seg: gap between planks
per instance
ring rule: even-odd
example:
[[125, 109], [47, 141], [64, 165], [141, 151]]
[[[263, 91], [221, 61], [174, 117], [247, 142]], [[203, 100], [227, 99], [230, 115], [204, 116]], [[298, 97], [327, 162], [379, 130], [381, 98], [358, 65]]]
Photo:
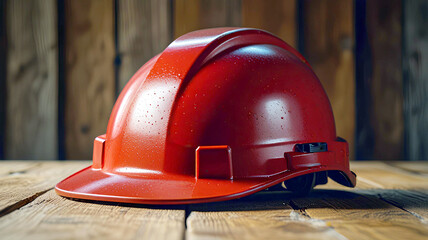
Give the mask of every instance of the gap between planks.
[[55, 184], [67, 176], [79, 170], [85, 166], [89, 165], [89, 162], [76, 161], [67, 163], [56, 161], [58, 162], [39, 162], [9, 161], [1, 162], [0, 169], [0, 214], [5, 215], [27, 204], [43, 193], [53, 188]]
[[302, 211], [294, 209], [289, 205], [291, 194], [285, 192], [277, 193], [269, 192], [263, 192], [240, 199], [223, 202], [199, 204], [189, 205], [191, 211], [189, 216], [186, 220], [187, 224], [186, 235], [186, 239], [207, 239], [211, 238], [232, 239], [306, 239], [313, 239], [317, 238], [326, 239], [347, 239], [335, 231], [332, 227], [327, 225], [324, 221], [311, 218]]
[[138, 239], [142, 238], [159, 239], [182, 239], [184, 234], [184, 211], [173, 207], [149, 207], [141, 205], [108, 203], [101, 204], [82, 201], [75, 201], [58, 196], [52, 189], [46, 193], [38, 197], [30, 203], [0, 219], [0, 230], [1, 236], [6, 236], [10, 239], [128, 239]]
[[53, 189], [52, 187], [51, 189], [45, 190], [41, 192], [38, 192], [31, 196], [17, 202], [12, 204], [12, 205], [7, 206], [1, 210], [0, 211], [0, 218], [3, 217], [8, 214], [32, 202], [38, 197]]
[[[215, 236], [226, 238], [258, 238], [262, 237], [277, 238], [305, 238], [300, 235], [296, 236], [284, 231], [290, 230], [288, 226], [297, 220], [310, 219], [310, 224], [321, 223], [325, 227], [330, 227], [335, 233], [333, 238], [364, 239], [384, 239], [397, 238], [424, 239], [428, 232], [427, 227], [415, 211], [426, 212], [427, 204], [425, 199], [427, 195], [422, 189], [418, 198], [413, 197], [419, 193], [408, 189], [421, 188], [426, 179], [415, 176], [408, 172], [395, 169], [377, 161], [372, 163], [352, 163], [364, 183], [355, 190], [339, 191], [345, 188], [333, 183], [328, 184], [334, 186], [335, 190], [316, 190], [311, 197], [299, 199], [291, 199], [288, 205], [293, 208], [288, 216], [295, 216], [295, 218], [288, 217], [284, 212], [291, 209], [286, 207], [278, 211], [274, 209], [265, 209], [261, 213], [254, 209], [258, 202], [247, 202], [243, 199], [235, 201], [235, 205], [240, 203], [251, 205], [245, 210], [235, 209], [233, 201], [223, 203], [229, 207], [217, 209], [222, 203], [201, 205], [190, 206], [190, 214], [186, 221], [187, 225], [186, 237], [192, 239], [209, 238]], [[321, 231], [317, 233], [317, 238], [328, 238]], [[251, 230], [247, 225], [253, 225], [258, 231]], [[413, 205], [405, 205], [410, 199], [413, 201]], [[269, 198], [260, 201], [266, 203], [273, 199]], [[308, 233], [314, 232], [305, 228], [304, 232]], [[380, 172], [380, 175], [372, 173], [374, 170]], [[283, 195], [282, 200], [287, 199], [287, 195]], [[271, 218], [267, 222], [264, 218]], [[398, 181], [392, 181], [395, 177]], [[386, 183], [382, 178], [387, 179]]]
[[70, 162], [30, 162], [26, 164], [18, 162], [3, 162], [0, 166], [4, 174], [0, 175], [0, 205], [3, 209], [0, 219], [0, 236], [5, 236], [9, 239], [61, 239], [66, 238], [70, 239], [83, 238], [89, 239], [98, 238], [112, 238], [133, 239], [150, 236], [161, 239], [183, 239], [185, 232], [184, 228], [185, 216], [181, 206], [176, 209], [166, 206], [150, 206], [126, 204], [106, 203], [102, 204], [70, 200], [59, 196], [54, 193], [53, 186], [60, 180], [90, 164], [89, 162]]

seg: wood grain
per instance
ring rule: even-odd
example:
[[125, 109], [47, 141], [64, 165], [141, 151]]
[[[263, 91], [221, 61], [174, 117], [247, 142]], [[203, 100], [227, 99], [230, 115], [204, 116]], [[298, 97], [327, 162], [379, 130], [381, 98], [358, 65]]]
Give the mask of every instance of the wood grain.
[[353, 49], [354, 40], [353, 0], [306, 0], [303, 4], [303, 21], [304, 45], [303, 47], [304, 53], [323, 85], [329, 97], [333, 110], [336, 124], [337, 134], [347, 140], [350, 148], [351, 158], [354, 156], [355, 100], [354, 54]]
[[[370, 196], [381, 200], [390, 205], [403, 210], [412, 215], [418, 220], [424, 224], [428, 224], [428, 188], [426, 185], [428, 178], [428, 174], [424, 174], [424, 169], [428, 168], [428, 162], [388, 162], [384, 163], [380, 162], [352, 162], [351, 167], [357, 174], [357, 185], [355, 191], [345, 187], [331, 181], [326, 185], [318, 186], [316, 192], [327, 189], [338, 195], [344, 195], [336, 190], [346, 191], [346, 195], [352, 193]], [[337, 203], [331, 203], [333, 207]], [[424, 176], [418, 176], [422, 174]]]
[[162, 207], [165, 209], [145, 208], [141, 205], [98, 204], [75, 201], [57, 196], [52, 189], [56, 183], [71, 174], [89, 165], [89, 161], [55, 162], [11, 162], [0, 162], [0, 170], [7, 170], [8, 174], [0, 176], [0, 235], [9, 239], [116, 239], [132, 239], [149, 237], [153, 239], [181, 239], [184, 233], [184, 222], [185, 212], [178, 207]]
[[389, 162], [388, 164], [392, 166], [397, 167], [415, 174], [419, 174], [427, 176], [428, 174], [428, 162], [426, 161], [416, 161], [406, 162], [400, 161], [397, 161], [393, 162]]
[[401, 190], [383, 189], [385, 190], [368, 191], [370, 190], [360, 191], [360, 193], [370, 195], [377, 197], [390, 204], [398, 208], [402, 209], [416, 217], [419, 221], [425, 224], [428, 224], [428, 190], [424, 189], [414, 190]]
[[374, 196], [350, 192], [327, 190], [317, 192], [308, 198], [293, 199], [292, 202], [295, 206], [304, 211], [311, 217], [325, 221], [326, 223], [348, 239], [425, 239], [428, 233], [428, 226], [420, 221], [421, 220], [412, 214], [394, 206]]
[[286, 193], [260, 193], [243, 199], [224, 202], [206, 204], [192, 205], [188, 209], [192, 212], [187, 219], [187, 224], [186, 239], [208, 239], [212, 238], [231, 239], [345, 239], [339, 234], [324, 222], [316, 219], [312, 219], [291, 208], [288, 203], [290, 200], [291, 195]]
[[428, 58], [428, 19], [427, 15], [428, 9], [428, 1], [422, 0], [416, 0], [412, 1], [404, 1], [403, 32], [403, 61], [404, 83], [404, 103], [405, 141], [406, 159], [415, 160], [424, 160], [428, 159], [428, 150], [425, 143], [428, 142]]
[[11, 162], [13, 163], [2, 165], [0, 169], [4, 169], [10, 167], [8, 174], [3, 173], [0, 177], [0, 215], [6, 214], [26, 204], [33, 199], [54, 187], [54, 185], [64, 178], [90, 164], [89, 162], [71, 162], [66, 164], [59, 162], [32, 162], [28, 165], [16, 163], [16, 167], [12, 165], [16, 162]]
[[[391, 190], [400, 189], [408, 189], [419, 190], [417, 191], [428, 189], [426, 182], [428, 179], [428, 162], [416, 162], [394, 161], [381, 162], [377, 161], [366, 161], [362, 162], [356, 161], [352, 161], [349, 168], [357, 174], [357, 184], [356, 189], [387, 189]], [[337, 183], [331, 180], [330, 179], [328, 185], [320, 185], [315, 188], [320, 189], [333, 189], [348, 190], [350, 189]]]
[[[401, 162], [366, 162], [362, 163], [353, 164], [352, 168], [358, 173], [358, 182], [357, 189], [365, 189], [356, 191], [360, 193], [380, 198], [380, 199], [413, 215], [425, 224], [428, 223], [428, 187], [426, 183], [428, 180], [428, 174], [424, 174], [423, 171], [428, 168], [428, 163], [415, 163], [413, 166], [411, 163]], [[419, 170], [414, 170], [417, 166]]]
[[184, 210], [162, 209], [153, 209], [134, 206], [119, 206], [115, 204], [107, 205], [74, 201], [60, 197], [52, 189], [27, 205], [19, 209], [0, 219], [0, 230], [2, 236], [6, 236], [11, 239], [124, 239], [182, 239], [184, 232], [184, 221], [185, 215]]
[[415, 190], [420, 189], [428, 189], [428, 185], [426, 184], [428, 180], [428, 176], [418, 175], [389, 165], [381, 162], [363, 162], [352, 165], [352, 169], [357, 175], [357, 180], [359, 183], [363, 182], [367, 184], [371, 184], [373, 186], [371, 188], [396, 189], [411, 189]]
[[265, 1], [253, 0], [242, 0], [242, 26], [247, 27], [260, 28], [268, 31], [278, 36], [292, 46], [297, 48], [297, 5], [296, 0], [269, 0]]
[[[428, 232], [428, 189], [425, 185], [428, 176], [401, 168], [389, 163], [377, 162], [352, 162], [351, 168], [356, 171], [358, 184], [356, 189], [342, 187], [332, 188], [330, 183], [325, 185], [326, 189], [317, 189], [307, 198], [297, 198], [287, 192], [271, 192], [265, 191], [236, 200], [214, 203], [196, 204], [184, 206], [157, 206], [77, 201], [60, 197], [51, 190], [56, 182], [91, 163], [87, 161], [52, 162], [18, 161], [7, 161], [0, 163], [0, 234], [8, 239], [115, 239], [119, 238], [128, 239], [144, 238], [155, 239], [210, 239], [214, 238], [231, 239], [420, 239], [426, 239]], [[426, 167], [418, 163], [421, 169]]]
[[56, 0], [37, 0], [29, 2], [24, 0], [7, 0], [7, 40], [8, 44], [7, 63], [7, 104], [5, 148], [5, 159], [57, 159], [57, 110], [58, 106], [57, 95], [58, 78], [57, 65], [57, 31]]
[[397, 160], [403, 158], [403, 146], [404, 133], [403, 110], [402, 66], [401, 48], [402, 44], [401, 40], [402, 28], [401, 24], [402, 12], [401, 0], [384, 1], [381, 0], [367, 1], [367, 18], [366, 23], [371, 55], [372, 73], [368, 80], [362, 79], [358, 81], [366, 81], [370, 82], [370, 92], [365, 93], [371, 95], [370, 112], [370, 122], [372, 126], [374, 137], [372, 159], [387, 160]]
[[123, 1], [118, 1], [117, 18], [118, 23], [117, 36], [118, 56], [120, 59], [120, 65], [118, 69], [119, 83], [119, 87], [118, 92], [122, 89], [135, 72], [146, 62], [151, 58], [165, 49], [172, 40], [172, 36], [171, 1], [167, 0], [146, 0], [142, 1], [138, 0], [127, 0]]
[[336, 191], [340, 190], [357, 194], [368, 195], [379, 199], [391, 205], [401, 209], [412, 215], [422, 223], [428, 224], [428, 187], [426, 183], [428, 179], [428, 174], [424, 173], [428, 166], [428, 162], [352, 162], [351, 167], [357, 174], [357, 185], [355, 191], [345, 187], [331, 181], [326, 185], [318, 186], [316, 191], [328, 189]]
[[176, 0], [174, 3], [174, 37], [176, 38], [188, 32], [197, 30], [199, 29], [217, 27], [226, 27], [241, 26], [241, 0]]
[[0, 164], [0, 176], [2, 176], [12, 174], [21, 173], [33, 167], [38, 166], [38, 163], [34, 161], [1, 161]]
[[115, 54], [114, 41], [114, 7], [113, 0], [96, 0], [92, 1], [76, 0], [66, 0], [65, 5], [65, 33], [66, 37], [65, 62], [66, 99], [65, 114], [65, 135], [66, 155], [68, 159], [92, 159], [93, 138], [105, 133], [109, 117], [115, 98], [114, 59]]

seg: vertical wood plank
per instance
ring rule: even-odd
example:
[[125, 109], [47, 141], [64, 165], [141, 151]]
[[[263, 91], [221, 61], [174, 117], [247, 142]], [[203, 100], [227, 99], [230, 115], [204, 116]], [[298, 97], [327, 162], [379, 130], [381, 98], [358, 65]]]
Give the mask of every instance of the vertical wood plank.
[[403, 155], [403, 98], [402, 83], [401, 52], [401, 28], [401, 0], [386, 1], [376, 0], [374, 1], [367, 1], [366, 6], [360, 10], [365, 12], [356, 12], [356, 14], [363, 14], [366, 18], [360, 19], [367, 29], [367, 40], [364, 39], [358, 40], [358, 45], [364, 44], [368, 44], [369, 51], [363, 64], [370, 64], [371, 71], [366, 74], [357, 74], [357, 81], [367, 83], [367, 88], [358, 88], [359, 93], [357, 95], [358, 104], [364, 102], [364, 97], [369, 99], [360, 113], [369, 115], [361, 119], [370, 130], [373, 136], [368, 135], [365, 131], [358, 131], [358, 150], [363, 152], [358, 154], [364, 159], [376, 159], [385, 160], [402, 159]]
[[401, 39], [401, 0], [393, 0], [387, 1], [378, 0], [374, 1], [367, 1], [367, 22], [369, 42], [371, 47], [372, 59], [371, 94], [372, 96], [371, 121], [374, 132], [374, 146], [373, 159], [386, 160], [394, 160], [402, 159], [403, 147], [403, 98], [402, 85], [401, 48], [402, 44]]
[[410, 1], [404, 1], [403, 32], [403, 61], [404, 83], [404, 108], [405, 130], [405, 144], [406, 158], [412, 160], [424, 160], [428, 159], [428, 148], [425, 146], [428, 141], [428, 48], [428, 1], [422, 0], [414, 0]]
[[113, 0], [96, 0], [92, 1], [76, 0], [66, 0], [65, 5], [66, 18], [65, 23], [66, 28], [65, 75], [66, 86], [65, 131], [66, 153], [68, 159], [91, 159], [92, 155], [93, 139], [99, 135], [105, 133], [108, 120], [114, 101], [115, 94], [114, 63], [115, 50], [114, 45], [114, 5]]
[[34, 1], [16, 0], [8, 0], [7, 5], [7, 38], [8, 43], [7, 66], [7, 97], [6, 138], [5, 142], [6, 158], [11, 159], [57, 159], [57, 57], [56, 0], [38, 0]]
[[354, 66], [353, 41], [354, 35], [353, 8], [353, 0], [306, 0], [303, 4], [303, 12], [304, 52], [310, 64], [322, 83], [329, 97], [333, 110], [336, 124], [337, 134], [347, 140], [350, 148], [351, 158], [353, 158], [354, 148], [355, 108], [355, 89]]
[[241, 0], [176, 0], [174, 6], [174, 37], [176, 38], [188, 32], [204, 28], [221, 27], [226, 27], [241, 26]]
[[297, 39], [296, 35], [297, 31], [296, 27], [297, 25], [297, 5], [296, 0], [269, 0], [265, 1], [251, 0], [243, 0], [242, 5], [242, 25], [245, 27], [252, 27], [266, 30], [278, 36], [292, 46], [297, 48]]
[[0, 1], [0, 160], [4, 158], [4, 149], [5, 131], [6, 109], [6, 68], [7, 64], [6, 61], [7, 57], [6, 24], [6, 1]]
[[172, 40], [172, 31], [171, 0], [163, 0], [159, 1], [155, 0], [125, 0], [123, 1], [118, 1], [117, 17], [118, 21], [117, 37], [118, 55], [120, 59], [120, 65], [118, 69], [119, 92], [121, 90], [136, 71], [146, 62], [155, 55], [163, 51]]

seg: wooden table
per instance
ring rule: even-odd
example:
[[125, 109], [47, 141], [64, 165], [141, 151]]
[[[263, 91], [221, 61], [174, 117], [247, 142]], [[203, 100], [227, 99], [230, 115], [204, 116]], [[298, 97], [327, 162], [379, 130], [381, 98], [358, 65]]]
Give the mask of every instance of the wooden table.
[[261, 192], [242, 199], [215, 203], [174, 206], [157, 206], [126, 204], [86, 202], [67, 199], [56, 195], [53, 188], [56, 183], [70, 174], [90, 164], [88, 161], [50, 162], [20, 161], [2, 161], [0, 165], [0, 239], [184, 239], [359, 239], [428, 239], [428, 162], [353, 162], [351, 168], [358, 174], [356, 189], [348, 189], [332, 182], [323, 186], [318, 186], [311, 196], [306, 198], [293, 198], [288, 192]]

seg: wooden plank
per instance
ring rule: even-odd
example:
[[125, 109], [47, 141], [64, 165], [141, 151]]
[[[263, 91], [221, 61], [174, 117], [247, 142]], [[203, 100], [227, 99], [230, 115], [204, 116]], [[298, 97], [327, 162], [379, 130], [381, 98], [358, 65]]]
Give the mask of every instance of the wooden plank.
[[260, 28], [269, 31], [284, 40], [293, 47], [297, 48], [297, 15], [297, 5], [296, 0], [269, 0], [265, 1], [251, 0], [243, 0], [242, 5], [242, 26], [247, 27]]
[[5, 132], [6, 110], [6, 79], [7, 75], [6, 71], [7, 65], [7, 47], [6, 24], [6, 1], [0, 1], [0, 160], [4, 158], [4, 152]]
[[7, 65], [7, 97], [6, 102], [7, 106], [5, 152], [5, 159], [57, 159], [57, 87], [58, 83], [57, 60], [57, 31], [56, 0], [38, 0], [29, 2], [24, 0], [7, 0], [7, 40], [8, 44]]
[[426, 176], [413, 174], [407, 171], [393, 167], [381, 162], [361, 162], [352, 164], [352, 169], [357, 175], [358, 187], [360, 183], [364, 183], [372, 185], [371, 189], [372, 188], [397, 189], [428, 189], [428, 185], [426, 184], [428, 177]]
[[402, 65], [401, 49], [402, 45], [401, 38], [402, 33], [401, 22], [402, 14], [401, 0], [384, 1], [381, 0], [367, 1], [367, 19], [366, 24], [368, 32], [368, 40], [370, 45], [372, 70], [371, 75], [367, 76], [370, 79], [358, 79], [358, 81], [365, 81], [370, 83], [370, 92], [365, 93], [371, 95], [371, 102], [369, 106], [370, 116], [374, 138], [372, 143], [367, 143], [373, 145], [373, 152], [372, 159], [385, 160], [397, 160], [403, 158], [403, 143], [404, 133], [403, 110]]
[[92, 159], [93, 140], [97, 136], [105, 133], [109, 117], [115, 98], [114, 59], [115, 54], [114, 39], [114, 7], [113, 0], [96, 0], [92, 1], [76, 0], [65, 0], [65, 33], [66, 37], [65, 42], [65, 74], [66, 97], [65, 118], [65, 133], [66, 155], [68, 159]]
[[40, 162], [30, 161], [1, 161], [0, 164], [0, 176], [8, 175], [13, 174], [18, 174], [23, 172], [40, 164]]
[[336, 124], [337, 134], [347, 140], [350, 148], [351, 158], [354, 156], [355, 100], [354, 54], [353, 53], [354, 24], [353, 17], [353, 0], [306, 0], [303, 4], [303, 45], [303, 51], [309, 62], [322, 83], [329, 97], [333, 110]]
[[392, 166], [397, 167], [415, 174], [428, 175], [428, 161], [414, 161], [408, 162], [400, 161], [396, 161], [394, 162], [389, 162], [388, 164]]
[[[417, 189], [419, 190], [428, 188], [424, 182], [427, 182], [428, 172], [428, 162], [417, 162], [391, 161], [393, 162], [366, 161], [362, 162], [358, 161], [350, 161], [350, 167], [357, 175], [357, 182], [356, 189]], [[350, 190], [350, 188], [341, 185], [330, 179], [327, 185], [320, 185], [315, 188], [317, 189], [331, 189]]]
[[2, 168], [9, 168], [8, 174], [0, 176], [0, 216], [8, 213], [26, 204], [35, 198], [48, 190], [53, 189], [54, 185], [61, 180], [71, 174], [91, 164], [86, 161], [84, 162], [71, 162], [67, 163], [59, 162], [30, 162], [31, 165], [26, 166], [15, 162], [5, 163]]
[[162, 209], [145, 208], [140, 205], [131, 206], [112, 204], [110, 205], [75, 201], [63, 198], [57, 195], [51, 190], [27, 205], [15, 211], [4, 217], [0, 218], [0, 234], [10, 239], [124, 239], [182, 239], [184, 232], [184, 224], [185, 214], [184, 210]]
[[194, 205], [189, 206], [190, 214], [187, 220], [187, 224], [186, 239], [209, 239], [213, 238], [230, 239], [332, 239], [343, 239], [345, 238], [336, 232], [324, 222], [316, 219], [309, 218], [292, 209], [288, 204], [292, 196], [287, 193], [265, 193], [255, 194], [246, 198], [224, 202]]
[[350, 192], [327, 190], [318, 191], [309, 198], [292, 199], [292, 203], [311, 217], [325, 221], [328, 225], [333, 227], [336, 231], [344, 236], [348, 239], [425, 239], [428, 233], [428, 229], [427, 225], [421, 222], [419, 218], [376, 197], [369, 194], [362, 194], [354, 192]]
[[[184, 233], [184, 223], [185, 213], [182, 207], [170, 207], [164, 206], [159, 209], [155, 206], [145, 209], [143, 205], [119, 204], [100, 204], [75, 201], [57, 196], [53, 190], [45, 192], [53, 187], [60, 180], [90, 164], [88, 161], [58, 162], [25, 162], [7, 161], [0, 164], [0, 169], [8, 169], [9, 175], [0, 177], [0, 236], [5, 236], [9, 239], [93, 239], [114, 239], [118, 238], [125, 239], [145, 238], [149, 236], [155, 239], [181, 239]], [[22, 172], [23, 164], [27, 163], [27, 169]]]
[[[409, 184], [406, 189], [402, 190], [393, 189], [378, 190], [375, 194], [385, 201], [408, 212], [412, 214], [418, 218], [424, 223], [428, 223], [428, 188], [425, 183], [421, 189], [419, 182], [417, 185]], [[384, 163], [394, 168], [398, 168], [399, 171], [391, 173], [397, 175], [394, 179], [399, 179], [406, 181], [407, 175], [412, 175], [421, 176], [421, 178], [415, 181], [421, 181], [426, 183], [428, 179], [428, 162], [388, 162]], [[404, 173], [406, 175], [400, 175]], [[374, 194], [369, 192], [367, 193]]]
[[118, 57], [120, 58], [120, 65], [118, 69], [119, 83], [119, 91], [121, 90], [136, 71], [146, 62], [151, 58], [165, 49], [172, 40], [172, 26], [171, 6], [172, 2], [168, 0], [146, 0], [142, 1], [138, 0], [127, 0], [123, 1], [118, 1], [117, 17], [118, 21], [117, 34]]
[[[405, 168], [414, 169], [419, 166], [420, 169], [424, 169], [424, 167], [428, 167], [428, 162], [421, 162], [415, 166], [413, 166], [412, 162], [398, 162], [360, 161], [350, 161], [351, 168], [357, 175], [357, 184], [356, 189], [386, 189], [384, 188], [399, 189], [414, 188], [421, 189], [420, 187], [425, 188], [422, 181], [426, 181], [426, 176], [413, 176], [415, 175], [413, 171], [409, 171]], [[320, 185], [315, 188], [318, 189], [338, 189], [347, 191], [351, 189], [337, 183], [330, 179], [327, 185]], [[403, 168], [395, 166], [403, 165]]]
[[387, 189], [381, 190], [374, 190], [376, 191], [369, 190], [357, 191], [362, 194], [371, 195], [379, 198], [390, 204], [395, 206], [411, 214], [417, 218], [423, 223], [428, 224], [428, 189], [413, 190], [409, 190], [393, 189], [395, 190]]
[[422, 0], [403, 1], [404, 6], [403, 27], [403, 48], [404, 98], [405, 141], [405, 145], [406, 154], [404, 158], [414, 160], [424, 160], [428, 159], [428, 150], [425, 143], [428, 142], [428, 88], [428, 39], [428, 19], [427, 15], [428, 9], [428, 1]]
[[[334, 236], [343, 236], [350, 239], [388, 239], [397, 236], [401, 237], [420, 238], [426, 234], [426, 226], [421, 224], [420, 219], [417, 215], [423, 216], [428, 205], [425, 199], [420, 194], [416, 197], [406, 190], [388, 190], [388, 192], [373, 189], [378, 187], [362, 182], [366, 187], [372, 189], [362, 193], [358, 192], [354, 193], [335, 190], [316, 190], [315, 195], [302, 206], [299, 200], [293, 207], [300, 208], [303, 214], [308, 214], [312, 223], [320, 223], [324, 226], [333, 227], [339, 234]], [[187, 221], [188, 231], [186, 237], [191, 238], [205, 238], [211, 236], [220, 236], [224, 238], [237, 238], [243, 236], [243, 238], [268, 238], [293, 237], [292, 232], [296, 234], [295, 238], [301, 237], [301, 232], [306, 232], [310, 238], [312, 231], [293, 226], [294, 232], [286, 227], [296, 223], [289, 223], [290, 219], [284, 218], [284, 212], [291, 208], [287, 206], [288, 200], [294, 201], [290, 196], [273, 194], [265, 200], [260, 202], [258, 207], [257, 202], [236, 200], [236, 203], [229, 202], [213, 204], [207, 204], [196, 207], [191, 207], [192, 212]], [[389, 167], [382, 163], [372, 163], [366, 164], [359, 162], [353, 162], [351, 167], [358, 172], [376, 167], [380, 169]], [[407, 198], [397, 195], [393, 198], [387, 194], [398, 192], [408, 197]], [[413, 203], [403, 205], [401, 209], [394, 206], [407, 202], [410, 197]], [[375, 173], [370, 174], [381, 179], [385, 176], [392, 177], [385, 174], [379, 176]], [[317, 207], [321, 199], [328, 206]], [[276, 225], [278, 219], [284, 220], [282, 227]], [[278, 210], [274, 207], [280, 207], [280, 203], [285, 205], [284, 209]], [[318, 196], [327, 195], [330, 199], [326, 200]], [[288, 235], [279, 231], [285, 229]], [[318, 238], [328, 238], [320, 234]], [[393, 171], [389, 175], [399, 174]], [[365, 222], [368, 215], [370, 217], [369, 221]], [[346, 218], [345, 222], [341, 223], [342, 218]], [[255, 232], [253, 226], [258, 226]], [[330, 182], [327, 188], [334, 183]], [[330, 209], [338, 206], [339, 209]], [[275, 204], [274, 198], [279, 202]], [[257, 194], [252, 196], [258, 198]], [[390, 200], [394, 205], [389, 204]], [[361, 186], [360, 181], [357, 186]], [[315, 214], [311, 209], [315, 209]], [[351, 190], [343, 187], [342, 189]]]
[[176, 38], [188, 32], [204, 28], [221, 27], [226, 27], [241, 26], [241, 0], [176, 0], [174, 3], [174, 36]]
[[[378, 162], [351, 162], [351, 169], [357, 173], [357, 183], [356, 190], [352, 190], [348, 188], [331, 181], [326, 185], [319, 186], [315, 189], [321, 189], [340, 190], [349, 192], [351, 191], [357, 194], [370, 195], [384, 201], [413, 215], [424, 223], [428, 223], [428, 190], [426, 186], [428, 174], [421, 177], [415, 176], [414, 171], [409, 171], [404, 168], [396, 168], [395, 165], [402, 164], [408, 168], [415, 169], [410, 162], [390, 162], [386, 163]], [[428, 166], [428, 161], [424, 164], [420, 163], [414, 165], [422, 168]]]
[[[352, 169], [357, 172], [359, 182], [363, 177], [375, 185], [366, 189], [346, 190], [316, 190], [309, 198], [295, 198], [290, 193], [262, 192], [237, 200], [215, 203], [189, 205], [187, 209], [190, 214], [187, 219], [187, 230], [185, 237], [190, 239], [211, 238], [241, 238], [258, 239], [262, 238], [335, 239], [425, 239], [428, 233], [427, 217], [428, 189], [420, 187], [419, 181], [425, 184], [426, 178], [381, 162], [352, 162]], [[52, 191], [45, 193], [44, 187], [52, 188], [55, 183], [69, 174], [91, 163], [88, 162], [22, 162], [8, 161], [0, 164], [0, 206], [5, 206], [10, 199], [22, 199], [13, 204], [13, 208], [0, 213], [0, 236], [16, 239], [100, 238], [142, 238], [170, 239], [183, 238], [185, 214], [181, 207], [173, 206], [150, 206], [127, 204], [98, 204], [66, 199], [58, 196]], [[384, 183], [394, 178], [406, 183]]]

